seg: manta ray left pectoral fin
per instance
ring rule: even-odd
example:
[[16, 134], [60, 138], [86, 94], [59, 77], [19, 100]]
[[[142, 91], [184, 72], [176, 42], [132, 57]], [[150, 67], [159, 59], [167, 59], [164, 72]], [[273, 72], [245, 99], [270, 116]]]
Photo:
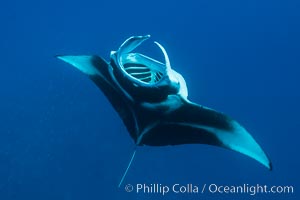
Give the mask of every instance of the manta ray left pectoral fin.
[[70, 55], [65, 55], [63, 56], [55, 56], [59, 59], [73, 66], [79, 70], [83, 73], [89, 76], [89, 77], [97, 86], [104, 94], [115, 109], [119, 114], [127, 128], [132, 137], [136, 140], [136, 125], [134, 120], [135, 118], [134, 114], [129, 101], [124, 96], [114, 81], [112, 75], [110, 71], [110, 66], [105, 60], [98, 56], [94, 55], [80, 55], [76, 56]]
[[108, 98], [110, 101], [116, 99], [120, 98], [120, 95], [117, 90], [114, 83], [111, 79], [111, 77], [109, 73], [109, 66], [107, 62], [105, 60], [98, 56], [94, 55], [80, 55], [76, 56], [67, 55], [63, 56], [55, 56], [59, 59], [71, 65], [79, 70], [83, 73], [89, 76], [90, 79], [94, 81], [94, 82], [104, 93]]
[[254, 139], [238, 122], [221, 113], [211, 109], [189, 102], [184, 102], [181, 107], [166, 117], [161, 123], [146, 134], [144, 136], [142, 143], [145, 144], [157, 146], [187, 144], [207, 144], [221, 147], [239, 152], [252, 158], [259, 162], [269, 169], [271, 170], [272, 166], [270, 160], [259, 145]]
[[100, 57], [95, 55], [80, 55], [76, 56], [72, 55], [59, 55], [55, 57], [63, 61], [70, 64], [79, 70], [83, 73], [87, 75], [91, 76], [95, 75], [106, 76], [107, 67], [108, 65], [106, 61]]

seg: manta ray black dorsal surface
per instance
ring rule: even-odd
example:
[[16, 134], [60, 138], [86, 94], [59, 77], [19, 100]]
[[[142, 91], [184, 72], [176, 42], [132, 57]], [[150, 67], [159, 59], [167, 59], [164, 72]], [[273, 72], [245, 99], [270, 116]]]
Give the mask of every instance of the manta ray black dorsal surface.
[[108, 99], [114, 108], [119, 114], [136, 145], [164, 146], [169, 145], [192, 144], [206, 144], [221, 147], [239, 152], [252, 158], [271, 170], [271, 162], [257, 142], [254, 139], [238, 122], [223, 114], [212, 109], [193, 103], [187, 99], [188, 93], [187, 87], [184, 78], [177, 72], [171, 68], [170, 62], [167, 54], [164, 48], [159, 43], [155, 42], [164, 54], [165, 62], [163, 63], [139, 53], [132, 51], [151, 36], [147, 35], [145, 36], [134, 36], [129, 38], [121, 45], [117, 51], [112, 51], [109, 62], [96, 55], [64, 56], [58, 56], [58, 58], [70, 64], [85, 74], [88, 75], [101, 90]]

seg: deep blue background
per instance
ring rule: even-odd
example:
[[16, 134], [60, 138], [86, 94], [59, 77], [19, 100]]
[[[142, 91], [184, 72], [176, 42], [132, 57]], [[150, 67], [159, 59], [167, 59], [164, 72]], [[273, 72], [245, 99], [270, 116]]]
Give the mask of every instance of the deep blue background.
[[[54, 58], [55, 54], [98, 54], [108, 59], [110, 50], [116, 50], [125, 39], [132, 35], [151, 34], [153, 39], [164, 45], [169, 54], [173, 68], [182, 73], [188, 84], [190, 100], [226, 113], [236, 119], [248, 129], [272, 159], [274, 169], [271, 173], [255, 161], [240, 154], [218, 148], [202, 145], [186, 145], [175, 147], [152, 148], [148, 147], [140, 148], [124, 183], [157, 183], [166, 184], [181, 183], [208, 184], [212, 183], [232, 185], [244, 184], [293, 185], [295, 194], [260, 194], [255, 197], [259, 199], [299, 199], [300, 159], [299, 155], [300, 95], [299, 91], [300, 59], [300, 1], [256, 0], [231, 0], [227, 1], [215, 0], [196, 1], [186, 0], [181, 3], [174, 1], [99, 1], [93, 0], [77, 1], [32, 1], [11, 0], [0, 3], [0, 69], [0, 200], [33, 200], [130, 199], [162, 199], [160, 195], [129, 194], [116, 188], [133, 150], [134, 144], [118, 116], [104, 96], [88, 78], [73, 68]], [[168, 195], [166, 199], [246, 199], [252, 197], [248, 195], [187, 195]], [[143, 50], [160, 59], [161, 55], [152, 42], [146, 42]]]

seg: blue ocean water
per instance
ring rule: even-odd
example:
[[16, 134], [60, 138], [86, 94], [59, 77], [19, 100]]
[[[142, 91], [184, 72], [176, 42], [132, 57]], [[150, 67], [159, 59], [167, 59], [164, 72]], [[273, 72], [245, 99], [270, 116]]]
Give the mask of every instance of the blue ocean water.
[[[1, 2], [0, 11], [0, 54], [1, 62], [0, 85], [0, 200], [29, 200], [134, 199], [299, 199], [300, 178], [299, 131], [300, 95], [299, 91], [300, 57], [300, 1], [266, 0], [195, 1], [187, 0], [183, 2], [167, 1], [102, 1], [88, 0], [59, 1], [13, 0]], [[271, 172], [250, 158], [234, 152], [204, 145], [187, 145], [168, 147], [144, 147], [140, 148], [125, 180], [124, 184], [160, 184], [170, 186], [177, 183], [181, 185], [194, 184], [201, 188], [204, 184], [229, 185], [242, 185], [293, 186], [294, 194], [222, 194], [206, 192], [197, 194], [185, 193], [181, 194], [169, 193], [164, 196], [160, 193], [156, 194], [129, 192], [117, 186], [130, 158], [134, 144], [122, 122], [105, 97], [89, 79], [77, 70], [56, 59], [56, 54], [97, 54], [107, 59], [111, 50], [116, 50], [123, 41], [130, 36], [152, 34], [152, 40], [158, 40], [167, 50], [173, 67], [184, 76], [189, 88], [189, 99], [198, 103], [228, 114], [245, 126], [270, 157], [274, 168]], [[162, 55], [150, 41], [143, 45], [145, 52], [161, 59]]]

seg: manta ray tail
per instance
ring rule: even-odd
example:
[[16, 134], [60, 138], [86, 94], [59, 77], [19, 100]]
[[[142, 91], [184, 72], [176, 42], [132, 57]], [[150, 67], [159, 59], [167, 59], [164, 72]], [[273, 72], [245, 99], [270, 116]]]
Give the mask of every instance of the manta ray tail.
[[119, 189], [122, 184], [125, 178], [132, 163], [134, 159], [136, 152], [136, 147], [135, 149], [130, 160], [126, 169], [119, 183], [118, 188], [119, 186]]

